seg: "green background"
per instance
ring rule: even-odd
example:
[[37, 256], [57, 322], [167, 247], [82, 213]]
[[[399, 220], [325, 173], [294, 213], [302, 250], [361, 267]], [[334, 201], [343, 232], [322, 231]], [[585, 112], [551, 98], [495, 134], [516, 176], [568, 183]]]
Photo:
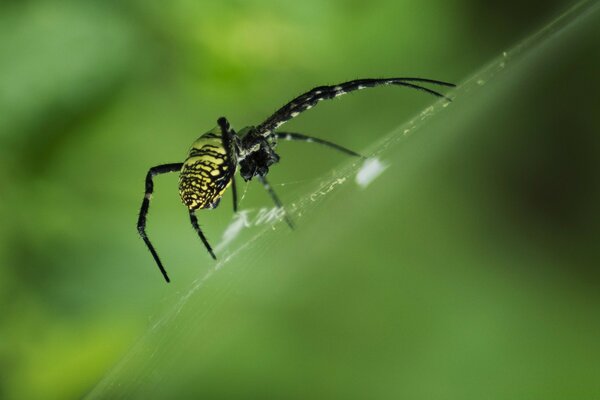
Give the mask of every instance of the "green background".
[[[147, 169], [153, 165], [182, 161], [190, 144], [224, 114], [236, 128], [258, 123], [291, 98], [315, 86], [364, 77], [417, 76], [462, 83], [570, 7], [569, 1], [520, 2], [440, 1], [247, 1], [223, 2], [130, 0], [94, 2], [7, 1], [0, 6], [0, 399], [23, 399], [106, 398], [426, 398], [598, 398], [600, 394], [600, 249], [600, 103], [598, 99], [600, 60], [600, 19], [598, 7], [527, 48], [488, 83], [458, 88], [455, 101], [410, 135], [378, 154], [389, 168], [365, 190], [347, 183], [296, 213], [297, 229], [291, 233], [284, 224], [250, 228], [218, 256], [228, 260], [217, 270], [194, 233], [177, 195], [177, 174], [157, 178], [147, 229], [174, 282], [165, 284], [135, 229]], [[436, 100], [409, 89], [380, 88], [322, 104], [286, 125], [286, 129], [321, 137], [359, 151], [379, 151], [383, 138]], [[281, 161], [268, 175], [285, 204], [295, 204], [337, 173], [352, 179], [345, 156], [303, 143], [281, 143]], [[197, 213], [209, 241], [217, 243], [232, 217], [229, 193], [218, 209]], [[253, 210], [272, 205], [259, 184], [239, 185], [245, 195], [240, 208]]]

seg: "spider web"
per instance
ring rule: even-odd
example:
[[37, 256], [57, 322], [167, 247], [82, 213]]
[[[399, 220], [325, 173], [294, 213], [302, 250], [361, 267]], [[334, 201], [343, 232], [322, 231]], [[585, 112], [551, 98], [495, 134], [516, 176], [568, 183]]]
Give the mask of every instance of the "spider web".
[[[181, 351], [173, 341], [164, 336], [171, 326], [184, 333], [187, 326], [200, 324], [205, 314], [228, 293], [229, 288], [225, 288], [210, 300], [210, 304], [199, 302], [194, 306], [201, 307], [194, 314], [194, 320], [188, 320], [181, 315], [210, 279], [227, 270], [232, 261], [242, 256], [251, 264], [264, 252], [291, 234], [275, 208], [259, 210], [242, 210], [232, 218], [216, 248], [222, 255], [215, 265], [202, 276], [192, 282], [170, 310], [158, 317], [145, 334], [92, 391], [89, 395], [89, 399], [110, 397], [116, 393], [137, 392], [139, 385], [159, 386], [165, 378], [154, 374], [157, 352]], [[415, 134], [429, 122], [470, 94], [484, 89], [487, 84], [508, 69], [516, 61], [551, 41], [562, 32], [599, 9], [598, 3], [583, 1], [543, 28], [511, 49], [504, 52], [448, 94], [455, 101], [452, 104], [440, 99], [361, 152], [369, 158], [365, 161], [351, 160], [339, 166], [325, 176], [318, 179], [306, 193], [286, 206], [287, 212], [299, 225], [328, 199], [343, 190], [354, 190], [375, 184], [378, 177], [386, 173], [390, 155], [405, 144], [407, 138]], [[150, 375], [152, 383], [143, 382]]]

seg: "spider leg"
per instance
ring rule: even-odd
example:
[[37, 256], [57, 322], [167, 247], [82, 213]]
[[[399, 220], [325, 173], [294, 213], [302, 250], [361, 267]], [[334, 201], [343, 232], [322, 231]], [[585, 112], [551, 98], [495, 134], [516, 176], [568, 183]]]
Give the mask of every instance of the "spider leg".
[[321, 139], [297, 133], [287, 132], [277, 132], [273, 134], [277, 139], [291, 141], [303, 141], [311, 143], [315, 143], [323, 145], [335, 149], [348, 155], [358, 157], [365, 158], [365, 157], [351, 150], [337, 144]]
[[220, 117], [217, 122], [221, 130], [222, 134], [222, 140], [224, 148], [226, 149], [229, 169], [233, 171], [231, 183], [232, 192], [233, 200], [233, 212], [236, 213], [238, 208], [237, 191], [235, 176], [236, 162], [234, 161], [237, 157], [234, 147], [235, 141], [237, 137], [236, 133], [231, 129], [228, 120], [224, 117]]
[[169, 282], [169, 278], [163, 266], [157, 253], [146, 234], [146, 220], [149, 209], [150, 202], [153, 192], [153, 181], [152, 179], [154, 176], [170, 172], [176, 172], [181, 170], [183, 163], [173, 163], [171, 164], [166, 164], [153, 167], [147, 172], [145, 183], [145, 195], [141, 207], [137, 224], [138, 231], [152, 255], [166, 281]]
[[196, 231], [206, 248], [212, 257], [212, 258], [216, 260], [216, 257], [211, 247], [203, 233], [198, 223], [198, 221], [194, 211], [190, 210], [189, 212], [191, 224]]
[[232, 194], [233, 204], [233, 212], [236, 213], [237, 213], [238, 206], [237, 191], [235, 176], [232, 176], [231, 183]]
[[284, 218], [286, 222], [291, 229], [294, 229], [294, 225], [291, 219], [287, 214], [281, 202], [273, 189], [264, 176], [257, 176], [271, 197], [277, 208], [282, 209], [283, 209], [284, 213]]
[[256, 127], [256, 134], [267, 137], [276, 129], [284, 123], [316, 105], [320, 101], [334, 98], [350, 92], [367, 88], [383, 85], [397, 85], [419, 90], [450, 101], [450, 99], [441, 93], [422, 86], [416, 83], [430, 84], [451, 87], [456, 85], [446, 82], [421, 78], [389, 78], [387, 79], [360, 79], [341, 83], [337, 85], [317, 87], [297, 97], [278, 110], [261, 124]]

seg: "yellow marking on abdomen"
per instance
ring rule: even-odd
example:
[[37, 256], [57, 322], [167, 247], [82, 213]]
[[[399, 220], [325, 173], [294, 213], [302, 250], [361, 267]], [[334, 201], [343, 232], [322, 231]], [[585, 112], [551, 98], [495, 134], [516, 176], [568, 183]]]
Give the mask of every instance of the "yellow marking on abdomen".
[[227, 152], [223, 145], [220, 133], [214, 130], [198, 138], [192, 145], [188, 157], [185, 161], [180, 174], [179, 190], [182, 201], [190, 210], [213, 207], [223, 194], [226, 189], [231, 183], [232, 171], [229, 171], [228, 164]]

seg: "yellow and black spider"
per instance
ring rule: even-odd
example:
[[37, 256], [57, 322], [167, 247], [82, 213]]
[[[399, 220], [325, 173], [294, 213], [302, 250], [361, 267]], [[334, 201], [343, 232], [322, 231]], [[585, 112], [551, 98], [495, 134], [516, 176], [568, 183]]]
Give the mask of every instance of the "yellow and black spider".
[[[284, 123], [311, 108], [320, 101], [334, 98], [356, 90], [383, 85], [395, 85], [420, 90], [438, 97], [449, 99], [440, 93], [418, 84], [430, 84], [453, 87], [452, 83], [420, 78], [391, 78], [387, 79], [361, 79], [330, 86], [317, 87], [297, 97], [278, 110], [260, 125], [246, 127], [238, 133], [233, 130], [226, 118], [222, 117], [217, 120], [217, 127], [199, 137], [192, 145], [186, 160], [181, 163], [164, 164], [150, 168], [146, 176], [145, 185], [146, 189], [137, 224], [138, 231], [151, 253], [166, 281], [170, 280], [156, 251], [147, 236], [145, 231], [146, 219], [153, 190], [153, 176], [170, 172], [180, 172], [179, 191], [182, 202], [187, 206], [191, 223], [213, 259], [217, 258], [199, 226], [195, 211], [199, 209], [216, 208], [224, 192], [231, 184], [233, 197], [233, 210], [237, 212], [237, 198], [234, 174], [238, 168], [242, 178], [247, 182], [256, 176], [261, 182], [272, 198], [277, 208], [281, 208], [282, 204], [266, 179], [270, 166], [278, 162], [279, 157], [275, 150], [278, 140], [306, 141], [325, 145], [352, 156], [361, 156], [357, 153], [331, 142], [297, 133], [275, 131]], [[286, 221], [291, 228], [292, 221], [286, 216]]]

